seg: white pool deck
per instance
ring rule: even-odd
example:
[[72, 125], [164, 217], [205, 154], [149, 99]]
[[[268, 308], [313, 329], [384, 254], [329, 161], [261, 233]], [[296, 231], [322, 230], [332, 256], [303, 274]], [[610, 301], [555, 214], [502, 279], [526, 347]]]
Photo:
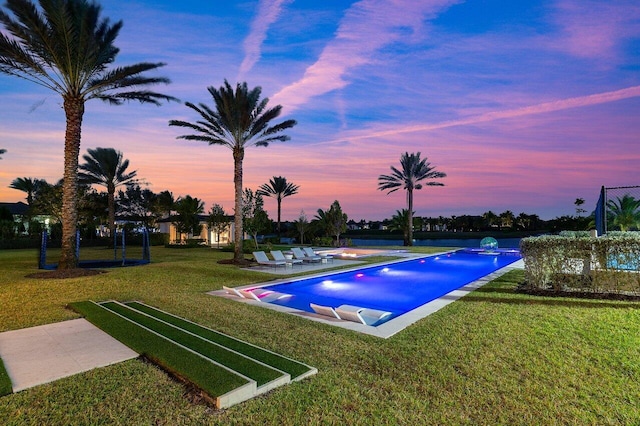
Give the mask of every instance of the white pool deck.
[[[512, 270], [524, 268], [524, 263], [522, 259], [513, 263], [423, 305], [404, 314], [394, 318], [378, 326], [370, 326], [350, 321], [343, 320], [270, 303], [256, 301], [229, 294], [224, 290], [209, 291], [208, 294], [234, 300], [239, 302], [253, 304], [264, 308], [295, 315], [319, 322], [386, 339], [396, 334], [411, 325], [486, 284]], [[360, 267], [326, 271], [326, 268], [335, 268], [349, 264], [358, 265], [364, 263], [359, 261], [341, 260], [335, 259], [333, 264], [320, 265], [316, 264], [290, 267], [286, 269], [281, 267], [276, 270], [272, 267], [273, 273], [281, 274], [283, 269], [288, 274], [324, 269], [321, 273], [283, 279], [239, 287], [236, 289], [254, 289], [259, 287], [270, 286], [293, 281], [329, 275], [335, 273], [356, 270]], [[394, 253], [389, 255], [418, 258], [426, 256], [424, 254]], [[403, 259], [374, 264], [378, 266], [395, 263], [405, 259]]]

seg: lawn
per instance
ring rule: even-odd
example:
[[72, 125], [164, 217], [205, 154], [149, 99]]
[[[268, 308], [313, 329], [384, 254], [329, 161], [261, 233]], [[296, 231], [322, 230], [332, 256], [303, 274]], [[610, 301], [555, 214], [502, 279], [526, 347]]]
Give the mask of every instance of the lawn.
[[401, 425], [484, 424], [639, 424], [640, 418], [640, 308], [638, 303], [530, 296], [513, 292], [524, 274], [514, 271], [385, 340], [266, 309], [206, 295], [205, 291], [269, 280], [272, 276], [216, 263], [232, 254], [203, 249], [168, 249], [152, 247], [152, 264], [139, 267], [115, 269], [97, 276], [62, 280], [47, 280], [24, 278], [36, 270], [36, 251], [0, 251], [0, 332], [78, 317], [64, 306], [70, 302], [86, 300], [140, 300], [185, 318], [316, 367], [319, 374], [220, 412], [186, 397], [184, 387], [151, 364], [135, 359], [0, 398], [0, 417], [6, 425], [40, 424], [271, 424], [275, 425], [326, 424], [397, 424]]

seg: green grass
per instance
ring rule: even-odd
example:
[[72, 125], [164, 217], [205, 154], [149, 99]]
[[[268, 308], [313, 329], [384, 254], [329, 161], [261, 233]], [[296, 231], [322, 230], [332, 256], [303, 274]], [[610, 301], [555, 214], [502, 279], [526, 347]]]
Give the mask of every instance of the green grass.
[[[86, 319], [140, 354], [144, 355], [166, 368], [183, 376], [214, 397], [222, 395], [248, 383], [247, 380], [222, 368], [191, 352], [172, 344], [165, 339], [152, 333], [133, 323], [116, 315], [107, 308], [91, 302], [75, 302], [70, 307], [82, 314]], [[213, 376], [217, 380], [209, 380]]]
[[204, 294], [223, 285], [238, 286], [275, 279], [269, 274], [241, 270], [215, 262], [232, 254], [198, 249], [173, 250], [153, 247], [151, 265], [113, 270], [98, 276], [65, 280], [43, 280], [24, 278], [27, 273], [36, 272], [37, 251], [0, 252], [0, 332], [78, 317], [64, 306], [80, 300], [139, 300], [195, 322], [318, 368], [318, 373], [309, 380], [298, 381], [221, 412], [185, 399], [184, 389], [152, 365], [134, 360], [81, 374], [0, 398], [0, 417], [5, 425], [126, 424], [200, 425], [249, 424], [281, 425], [360, 424], [426, 425], [635, 424], [640, 423], [640, 308], [639, 303], [539, 297], [515, 293], [514, 288], [523, 278], [522, 272], [514, 271], [385, 340], [247, 304]]
[[[127, 318], [167, 338], [239, 373], [257, 382], [259, 387], [279, 378], [284, 374], [279, 371], [260, 364], [249, 358], [242, 357], [226, 348], [202, 339], [158, 320], [135, 311], [127, 306], [112, 302], [99, 304], [103, 307]], [[210, 377], [202, 376], [200, 380], [218, 381], [217, 377]], [[164, 346], [168, 346], [165, 340]], [[212, 396], [219, 396], [219, 393]]]
[[225, 347], [276, 368], [281, 371], [288, 373], [293, 380], [311, 371], [310, 367], [298, 362], [239, 340], [234, 338], [183, 319], [138, 302], [126, 302], [125, 305], [188, 331], [208, 340], [219, 344]]
[[0, 359], [0, 397], [7, 395], [12, 393], [12, 384], [1, 358]]

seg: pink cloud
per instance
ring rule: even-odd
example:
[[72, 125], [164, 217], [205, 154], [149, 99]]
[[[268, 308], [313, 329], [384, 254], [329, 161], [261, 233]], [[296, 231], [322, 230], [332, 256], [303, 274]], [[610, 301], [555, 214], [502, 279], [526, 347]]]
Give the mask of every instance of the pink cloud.
[[640, 18], [640, 6], [636, 0], [627, 1], [605, 2], [594, 0], [561, 0], [557, 3], [554, 21], [562, 28], [563, 38], [555, 41], [556, 46], [575, 56], [587, 58], [616, 60], [621, 39], [637, 35], [637, 26], [633, 24]]
[[251, 25], [250, 33], [244, 41], [243, 45], [245, 56], [240, 66], [238, 81], [242, 81], [245, 75], [254, 65], [260, 59], [261, 53], [261, 48], [266, 36], [269, 26], [277, 20], [284, 6], [294, 0], [261, 0], [259, 3], [257, 14]]

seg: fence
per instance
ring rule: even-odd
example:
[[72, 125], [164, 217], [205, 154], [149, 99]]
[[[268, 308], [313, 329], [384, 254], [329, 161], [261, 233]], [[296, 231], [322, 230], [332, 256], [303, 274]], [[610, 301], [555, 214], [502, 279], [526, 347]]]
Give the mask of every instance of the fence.
[[635, 186], [615, 187], [607, 188], [602, 186], [600, 195], [595, 212], [595, 219], [598, 235], [604, 235], [611, 231], [623, 231], [640, 230], [640, 186]]

